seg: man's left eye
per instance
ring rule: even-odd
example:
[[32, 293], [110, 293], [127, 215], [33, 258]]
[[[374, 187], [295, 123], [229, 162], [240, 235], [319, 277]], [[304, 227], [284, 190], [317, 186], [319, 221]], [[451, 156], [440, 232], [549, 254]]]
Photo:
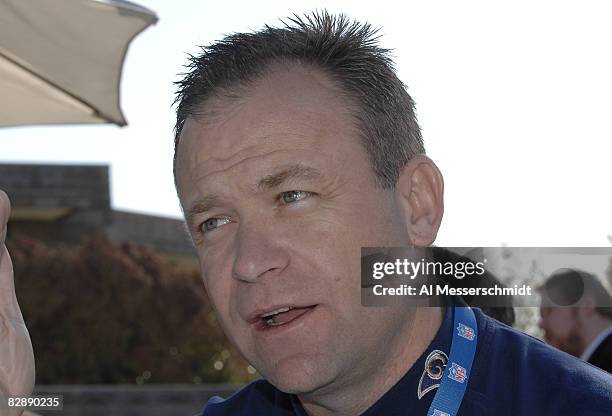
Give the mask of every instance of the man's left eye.
[[311, 196], [311, 193], [306, 191], [289, 191], [285, 192], [282, 192], [279, 197], [280, 201], [284, 204], [288, 204], [293, 203]]

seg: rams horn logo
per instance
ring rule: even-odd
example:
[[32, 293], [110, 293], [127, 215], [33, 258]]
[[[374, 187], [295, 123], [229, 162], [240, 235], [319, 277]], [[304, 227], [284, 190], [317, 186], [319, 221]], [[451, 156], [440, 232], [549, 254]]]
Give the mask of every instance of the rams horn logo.
[[424, 367], [425, 367], [419, 382], [417, 393], [419, 400], [429, 392], [439, 387], [446, 365], [448, 361], [448, 356], [443, 351], [437, 350], [433, 350], [426, 359]]

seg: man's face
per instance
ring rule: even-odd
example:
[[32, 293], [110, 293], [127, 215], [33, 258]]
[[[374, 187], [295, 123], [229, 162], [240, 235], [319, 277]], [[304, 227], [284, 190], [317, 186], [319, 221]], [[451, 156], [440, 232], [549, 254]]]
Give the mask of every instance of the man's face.
[[544, 331], [545, 339], [547, 343], [559, 349], [575, 356], [580, 356], [582, 352], [579, 328], [578, 309], [569, 307], [542, 307], [540, 310], [541, 319], [539, 325]]
[[[410, 243], [403, 212], [394, 191], [378, 189], [367, 154], [359, 142], [357, 129], [336, 87], [321, 73], [300, 67], [274, 71], [258, 81], [237, 101], [216, 103], [214, 114], [201, 121], [187, 119], [181, 135], [177, 158], [177, 181], [181, 202], [198, 252], [204, 284], [225, 333], [255, 368], [280, 389], [290, 392], [303, 393], [365, 377], [387, 359], [383, 347], [394, 340], [411, 322], [409, 309], [364, 308], [360, 304], [360, 246], [404, 246]], [[262, 314], [293, 309], [264, 320]]]

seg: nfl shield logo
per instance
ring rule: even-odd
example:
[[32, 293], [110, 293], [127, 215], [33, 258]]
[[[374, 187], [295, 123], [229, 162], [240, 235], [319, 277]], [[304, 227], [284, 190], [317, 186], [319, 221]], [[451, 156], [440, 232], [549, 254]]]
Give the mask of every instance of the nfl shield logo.
[[432, 415], [430, 416], [450, 416], [449, 414], [440, 410], [436, 409], [434, 409]]
[[464, 382], [467, 376], [466, 373], [466, 369], [453, 362], [450, 369], [449, 370], [449, 375], [448, 377], [460, 383]]
[[470, 341], [473, 341], [474, 339], [475, 334], [473, 329], [461, 323], [459, 323], [457, 329], [459, 337], [460, 336]]

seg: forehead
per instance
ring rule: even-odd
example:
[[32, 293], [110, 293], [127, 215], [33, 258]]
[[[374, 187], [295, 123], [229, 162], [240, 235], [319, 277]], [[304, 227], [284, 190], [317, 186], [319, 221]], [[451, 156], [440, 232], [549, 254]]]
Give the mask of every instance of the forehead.
[[328, 77], [318, 70], [297, 66], [272, 69], [269, 74], [253, 83], [240, 98], [225, 102], [221, 99], [210, 104], [215, 108], [212, 115], [200, 120], [193, 118], [187, 119], [181, 134], [177, 154], [177, 184], [182, 192], [196, 183], [229, 176], [240, 177], [267, 174], [266, 170], [276, 164], [307, 163], [321, 169], [331, 164], [356, 163], [355, 157], [363, 163], [365, 152], [359, 142], [357, 129], [347, 100], [343, 99], [340, 89]]

